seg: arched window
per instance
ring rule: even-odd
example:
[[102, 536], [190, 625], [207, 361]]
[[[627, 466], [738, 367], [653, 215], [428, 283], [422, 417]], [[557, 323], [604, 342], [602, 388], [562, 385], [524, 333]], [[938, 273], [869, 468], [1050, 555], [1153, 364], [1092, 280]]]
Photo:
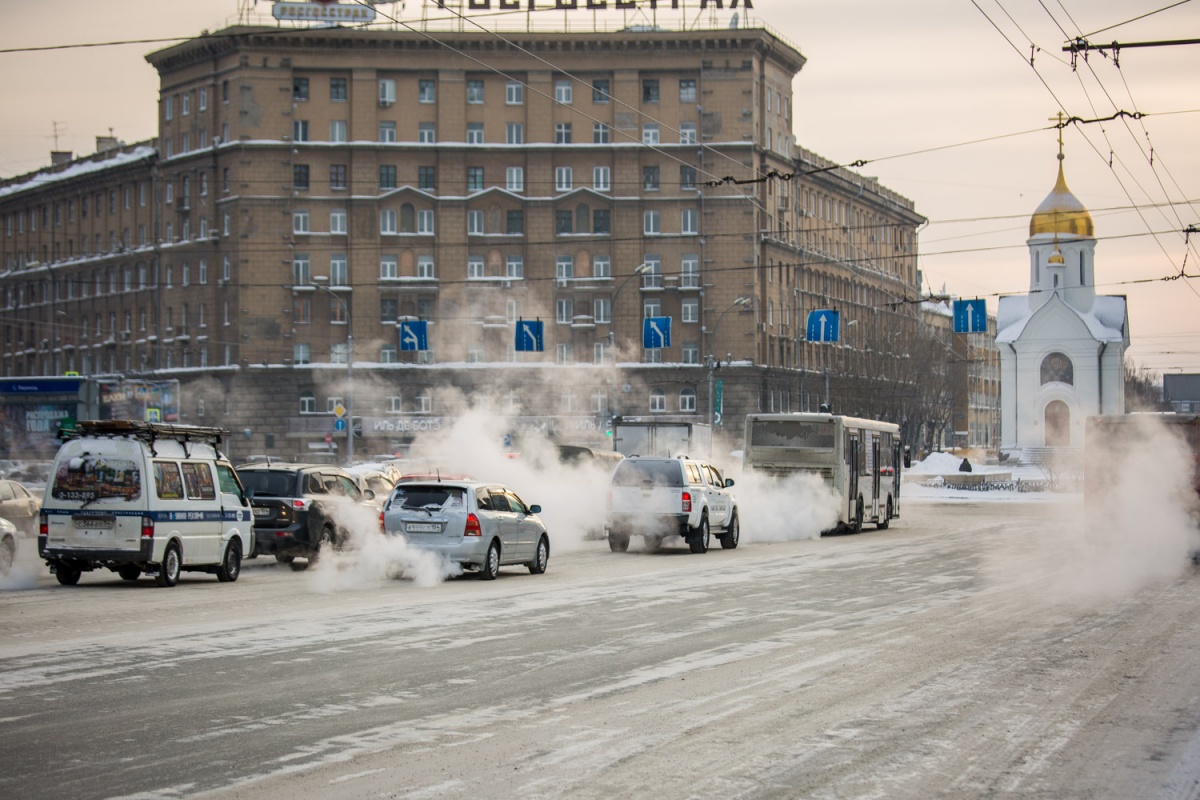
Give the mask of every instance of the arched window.
[[650, 392], [649, 401], [649, 410], [652, 412], [666, 412], [666, 395], [664, 391], [660, 389], [654, 389]]
[[1071, 361], [1066, 355], [1059, 352], [1049, 353], [1043, 360], [1040, 368], [1041, 384], [1057, 382], [1073, 385], [1073, 365]]
[[680, 391], [679, 398], [679, 412], [696, 412], [696, 394], [694, 390], [690, 388], [685, 388]]

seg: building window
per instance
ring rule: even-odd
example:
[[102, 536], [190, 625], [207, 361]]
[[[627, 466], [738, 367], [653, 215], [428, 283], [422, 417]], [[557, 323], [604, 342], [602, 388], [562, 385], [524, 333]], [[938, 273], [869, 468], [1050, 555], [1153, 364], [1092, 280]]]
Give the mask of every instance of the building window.
[[386, 364], [397, 363], [398, 359], [397, 346], [393, 344], [382, 344], [380, 350], [380, 362]]
[[556, 302], [556, 322], [559, 324], [571, 324], [573, 313], [573, 302], [568, 299], [558, 299]]
[[572, 127], [571, 123], [560, 122], [555, 124], [555, 144], [565, 144], [572, 143]]
[[681, 277], [680, 284], [681, 288], [700, 288], [699, 261], [698, 255], [692, 254], [684, 254], [681, 259]]
[[173, 99], [171, 96], [163, 97], [163, 107], [164, 119], [170, 122], [173, 118]]
[[691, 208], [685, 208], [681, 210], [681, 223], [680, 232], [684, 235], [694, 235], [698, 234], [698, 213], [697, 209]]
[[611, 168], [607, 166], [597, 166], [593, 168], [593, 188], [598, 191], [605, 192], [610, 191], [611, 177]]
[[436, 102], [436, 85], [434, 80], [430, 79], [421, 79], [418, 83], [418, 99], [419, 103], [427, 104]]
[[398, 278], [398, 260], [396, 255], [382, 255], [380, 262], [380, 279], [391, 280]]
[[[295, 365], [307, 365], [311, 363], [311, 356], [310, 345], [306, 344], [294, 344], [293, 360]], [[300, 413], [316, 413], [316, 401], [312, 393], [306, 392], [301, 394], [300, 401]]]
[[593, 125], [593, 143], [600, 144], [606, 144], [610, 143], [610, 126], [602, 122], [595, 122]]
[[434, 210], [430, 209], [425, 209], [417, 211], [417, 233], [424, 235], [433, 235], [435, 232], [435, 217]]
[[347, 212], [343, 209], [335, 209], [330, 211], [329, 229], [331, 234], [347, 234]]
[[519, 82], [510, 80], [506, 84], [506, 105], [522, 105], [524, 102], [524, 85]]
[[592, 232], [596, 234], [611, 234], [611, 213], [609, 209], [595, 209], [592, 215]]
[[680, 179], [680, 190], [696, 190], [697, 170], [695, 167], [688, 165], [681, 165], [679, 169]]
[[436, 187], [436, 168], [433, 166], [420, 166], [418, 169], [418, 188], [429, 191], [435, 191]]
[[608, 104], [610, 96], [610, 81], [607, 79], [596, 79], [592, 81], [592, 102], [595, 104]]
[[480, 235], [484, 233], [484, 214], [482, 210], [468, 210], [467, 215], [467, 231], [469, 235]]
[[695, 103], [697, 100], [697, 83], [695, 79], [681, 79], [679, 82], [679, 95], [680, 103]]
[[309, 124], [308, 120], [302, 120], [298, 119], [293, 121], [293, 129], [292, 138], [294, 142], [305, 142], [309, 140]]
[[307, 101], [309, 98], [309, 78], [297, 77], [293, 79], [293, 101]]
[[659, 81], [656, 79], [646, 79], [642, 81], [642, 103], [659, 103]]
[[1068, 356], [1060, 352], [1049, 353], [1042, 361], [1040, 370], [1041, 384], [1057, 382], [1073, 385], [1073, 364]]
[[611, 299], [605, 298], [596, 298], [593, 302], [593, 314], [594, 322], [598, 324], [609, 324], [611, 321]]
[[556, 258], [556, 278], [563, 281], [570, 279], [574, 277], [573, 266], [573, 256], [569, 255], [561, 255]]
[[466, 142], [469, 144], [484, 144], [484, 128], [483, 123], [468, 123], [467, 128], [467, 135]]
[[393, 105], [396, 101], [395, 79], [380, 79], [378, 84], [379, 90], [379, 102], [381, 106], [387, 107]]
[[557, 167], [555, 170], [555, 189], [560, 192], [569, 191], [573, 188], [573, 171], [571, 167]]
[[660, 168], [657, 166], [643, 166], [643, 191], [658, 191], [660, 188]]
[[394, 324], [398, 315], [398, 300], [395, 298], [381, 298], [380, 303], [380, 323], [387, 325]]
[[[316, 413], [316, 399], [314, 394], [308, 390], [301, 393], [299, 400], [299, 410], [301, 414], [312, 413]], [[295, 345], [295, 364], [309, 364], [309, 345]], [[303, 352], [303, 358], [300, 357]]]
[[506, 126], [506, 144], [524, 144], [523, 127], [521, 123], [509, 122]]
[[658, 145], [660, 142], [660, 136], [659, 125], [656, 123], [644, 123], [642, 133], [642, 143], [648, 145]]
[[379, 185], [380, 189], [394, 189], [397, 185], [397, 173], [395, 165], [379, 165]]
[[480, 256], [470, 256], [467, 261], [467, 279], [479, 279], [485, 277], [484, 270], [484, 259]]
[[[298, 254], [293, 257], [293, 284], [299, 286], [309, 285], [311, 282], [311, 273], [309, 256], [306, 254]], [[170, 288], [170, 268], [168, 268], [167, 278], [168, 284]]]
[[330, 166], [330, 189], [347, 189], [347, 167], [343, 164], [334, 164]]
[[509, 255], [506, 259], [506, 277], [513, 279], [521, 279], [524, 277], [523, 270], [523, 256], [519, 255]]
[[379, 124], [379, 141], [383, 143], [393, 143], [397, 142], [396, 123], [393, 121], [381, 121]]
[[696, 394], [694, 390], [690, 388], [685, 388], [680, 390], [679, 399], [679, 411], [685, 413], [694, 413], [696, 410]]
[[306, 234], [310, 232], [310, 214], [308, 210], [293, 210], [293, 234]]
[[593, 276], [599, 278], [607, 278], [612, 276], [611, 267], [611, 259], [609, 255], [605, 254], [598, 254], [593, 257]]
[[681, 322], [686, 323], [699, 323], [699, 302], [697, 298], [687, 298], [682, 301], [681, 308]]
[[418, 142], [424, 144], [432, 144], [436, 142], [435, 125], [431, 123], [424, 122], [419, 124], [418, 129]]
[[418, 256], [417, 263], [417, 277], [424, 279], [431, 279], [435, 277], [435, 268], [434, 261], [432, 256]]
[[397, 215], [395, 209], [382, 209], [380, 212], [380, 234], [393, 234], [397, 233]]
[[484, 187], [484, 167], [467, 167], [467, 191], [481, 191]]
[[524, 172], [523, 167], [508, 167], [506, 170], [506, 187], [509, 191], [516, 192], [523, 192], [524, 186]]
[[696, 125], [694, 122], [681, 122], [679, 130], [680, 134], [680, 144], [696, 144], [698, 140]]
[[660, 211], [656, 209], [648, 209], [644, 211], [644, 222], [643, 231], [645, 235], [659, 235], [661, 232]]
[[329, 279], [330, 286], [349, 286], [348, 265], [347, 256], [344, 254], [333, 254], [330, 256]]
[[335, 101], [347, 101], [347, 82], [346, 78], [334, 77], [330, 79], [330, 100]]
[[305, 295], [298, 295], [293, 298], [293, 323], [298, 325], [309, 324], [311, 321], [311, 298]]
[[573, 222], [574, 216], [572, 212], [568, 210], [557, 210], [555, 216], [555, 229], [556, 235], [569, 234], [573, 232]]
[[524, 224], [523, 226], [524, 217], [522, 209], [507, 210], [506, 219], [506, 233], [510, 235], [524, 234]]
[[649, 399], [649, 410], [652, 412], [666, 412], [666, 396], [664, 391], [660, 389], [654, 389], [650, 392]]
[[346, 120], [332, 120], [330, 123], [330, 142], [343, 143], [348, 141], [348, 126]]
[[293, 188], [297, 190], [308, 190], [310, 185], [309, 166], [305, 164], [297, 164], [293, 166]]
[[555, 81], [555, 101], [560, 104], [569, 105], [572, 103], [573, 94], [571, 81], [566, 79], [560, 79]]
[[467, 83], [466, 99], [468, 104], [484, 104], [484, 80], [470, 79]]

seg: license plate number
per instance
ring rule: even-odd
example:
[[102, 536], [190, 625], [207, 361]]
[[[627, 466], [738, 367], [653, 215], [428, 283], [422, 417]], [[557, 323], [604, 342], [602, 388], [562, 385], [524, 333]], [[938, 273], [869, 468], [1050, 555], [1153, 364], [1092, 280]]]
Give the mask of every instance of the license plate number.
[[101, 518], [75, 518], [74, 525], [76, 529], [91, 530], [106, 530], [113, 528], [113, 520]]
[[270, 510], [266, 508], [255, 507], [253, 510], [253, 516], [256, 518], [262, 517], [266, 517], [270, 515]]
[[408, 523], [405, 527], [406, 532], [423, 533], [433, 533], [440, 532], [441, 526], [436, 523]]

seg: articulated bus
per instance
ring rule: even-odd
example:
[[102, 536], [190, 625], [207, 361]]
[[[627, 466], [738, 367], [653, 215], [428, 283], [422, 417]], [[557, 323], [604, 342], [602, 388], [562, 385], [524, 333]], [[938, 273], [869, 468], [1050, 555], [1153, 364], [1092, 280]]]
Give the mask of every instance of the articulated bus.
[[901, 465], [899, 428], [896, 424], [823, 413], [775, 413], [746, 415], [743, 465], [745, 469], [781, 476], [807, 472], [819, 474], [841, 499], [837, 529], [860, 532], [864, 522], [873, 522], [879, 530], [887, 528], [892, 518], [899, 517]]

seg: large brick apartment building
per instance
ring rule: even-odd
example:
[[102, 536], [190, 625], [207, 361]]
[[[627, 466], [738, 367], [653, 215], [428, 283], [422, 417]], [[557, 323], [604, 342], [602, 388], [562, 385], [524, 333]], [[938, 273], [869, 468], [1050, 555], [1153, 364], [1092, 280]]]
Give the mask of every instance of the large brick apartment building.
[[[916, 228], [924, 221], [909, 200], [793, 144], [793, 115], [835, 113], [836, 109], [797, 109], [791, 84], [805, 62], [797, 49], [767, 29], [560, 33], [410, 32], [398, 30], [235, 26], [147, 55], [161, 78], [157, 138], [131, 146], [104, 139], [93, 157], [56, 154], [52, 167], [0, 183], [0, 372], [6, 378], [73, 374], [100, 380], [179, 381], [178, 413], [183, 420], [249, 430], [248, 450], [291, 456], [331, 432], [331, 410], [343, 401], [364, 421], [358, 453], [390, 452], [423, 430], [437, 429], [485, 392], [515, 418], [586, 440], [609, 414], [682, 414], [706, 421], [714, 363], [720, 361], [724, 424], [736, 432], [748, 411], [815, 409], [830, 380], [864, 369], [863, 348], [807, 343], [803, 321], [808, 310], [833, 307], [879, 336], [916, 329], [918, 288]], [[653, 315], [672, 318], [670, 348], [642, 349], [642, 319]], [[515, 351], [517, 321], [544, 321], [544, 352]], [[397, 332], [402, 319], [428, 323], [427, 350], [406, 351]], [[868, 392], [846, 411], [871, 412]]]

